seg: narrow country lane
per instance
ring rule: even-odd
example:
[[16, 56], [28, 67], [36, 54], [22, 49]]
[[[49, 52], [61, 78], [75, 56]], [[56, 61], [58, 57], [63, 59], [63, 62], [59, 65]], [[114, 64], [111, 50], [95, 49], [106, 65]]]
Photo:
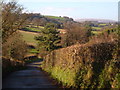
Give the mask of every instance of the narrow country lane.
[[39, 67], [41, 62], [35, 62], [27, 65], [28, 68], [26, 70], [22, 70], [11, 73], [10, 75], [3, 80], [3, 89], [6, 88], [57, 88], [57, 86], [56, 86], [52, 83], [50, 81], [46, 75], [39, 69], [37, 68]]

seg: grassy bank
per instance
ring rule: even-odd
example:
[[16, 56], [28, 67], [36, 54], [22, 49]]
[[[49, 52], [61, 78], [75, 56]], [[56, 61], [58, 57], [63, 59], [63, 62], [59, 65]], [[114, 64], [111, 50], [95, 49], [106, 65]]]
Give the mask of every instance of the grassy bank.
[[120, 73], [119, 68], [120, 70], [118, 59], [118, 58], [114, 56], [116, 55], [115, 53], [113, 54], [116, 44], [114, 43], [110, 43], [110, 42], [108, 43], [100, 43], [96, 44], [76, 45], [61, 49], [53, 51], [45, 57], [45, 60], [42, 65], [42, 69], [46, 71], [55, 79], [59, 82], [62, 82], [63, 86], [69, 87], [80, 88], [120, 88], [120, 80], [119, 75], [120, 77]]

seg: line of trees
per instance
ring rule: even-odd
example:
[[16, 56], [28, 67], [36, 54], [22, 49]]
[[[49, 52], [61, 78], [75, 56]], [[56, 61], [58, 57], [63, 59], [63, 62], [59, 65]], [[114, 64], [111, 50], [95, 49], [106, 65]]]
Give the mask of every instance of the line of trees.
[[28, 24], [31, 23], [31, 27], [34, 26], [44, 26], [48, 23], [52, 23], [56, 24], [56, 27], [59, 28], [64, 28], [63, 24], [67, 22], [75, 22], [73, 19], [65, 16], [64, 17], [60, 17], [63, 19], [52, 18], [48, 16], [49, 17], [39, 14], [41, 13], [27, 13], [31, 16], [30, 17], [28, 20]]

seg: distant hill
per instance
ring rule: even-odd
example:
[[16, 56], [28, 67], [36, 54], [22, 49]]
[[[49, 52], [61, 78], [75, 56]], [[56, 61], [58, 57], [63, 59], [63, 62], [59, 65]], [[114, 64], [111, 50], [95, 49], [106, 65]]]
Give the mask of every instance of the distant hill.
[[73, 18], [71, 18], [66, 16], [60, 17], [62, 16], [54, 16], [46, 15], [42, 15], [38, 13], [28, 13], [29, 17], [30, 15], [29, 22], [30, 22], [37, 26], [43, 26], [47, 24], [45, 23], [55, 23], [56, 24], [58, 28], [62, 28], [63, 24], [63, 23], [68, 22], [74, 22]]
[[75, 21], [80, 22], [90, 21], [95, 22], [96, 22], [109, 23], [114, 23], [118, 21], [106, 19], [75, 19]]

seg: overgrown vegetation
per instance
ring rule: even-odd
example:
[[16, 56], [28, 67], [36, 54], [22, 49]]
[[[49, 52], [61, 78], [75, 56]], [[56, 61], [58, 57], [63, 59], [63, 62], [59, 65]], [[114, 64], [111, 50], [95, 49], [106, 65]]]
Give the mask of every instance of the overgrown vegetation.
[[114, 52], [116, 51], [116, 42], [105, 42], [105, 43], [87, 44], [80, 45], [76, 45], [58, 50], [53, 51], [45, 57], [45, 60], [42, 65], [43, 70], [47, 71], [48, 72], [52, 75], [52, 77], [57, 79], [58, 81], [63, 83], [64, 86], [78, 88], [115, 88], [119, 87], [119, 82], [120, 84], [119, 77], [118, 77], [120, 73], [119, 68], [119, 61], [117, 57], [115, 60], [113, 53]]

